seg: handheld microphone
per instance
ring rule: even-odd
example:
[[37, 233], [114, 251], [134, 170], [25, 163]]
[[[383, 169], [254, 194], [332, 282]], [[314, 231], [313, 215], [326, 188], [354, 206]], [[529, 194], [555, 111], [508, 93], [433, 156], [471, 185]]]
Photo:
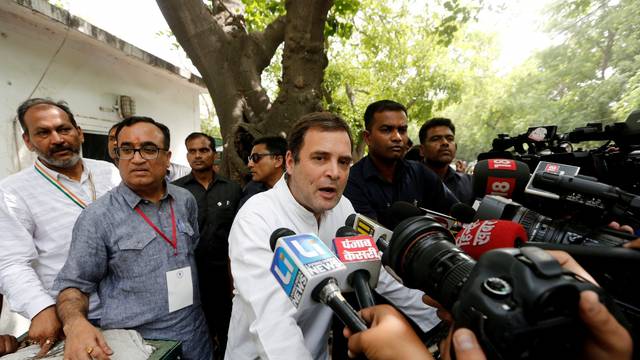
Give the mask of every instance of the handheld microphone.
[[521, 225], [510, 221], [502, 220], [480, 220], [464, 226], [463, 230], [458, 233], [455, 239], [455, 244], [462, 250], [474, 259], [478, 259], [484, 253], [494, 249], [503, 248], [517, 248], [523, 245], [527, 240], [527, 233]]
[[347, 279], [347, 287], [343, 291], [355, 291], [360, 308], [364, 308], [376, 305], [374, 299], [371, 289], [377, 286], [381, 264], [379, 252], [372, 238], [367, 235], [361, 235], [352, 228], [348, 226], [343, 226], [337, 230], [336, 237], [333, 241], [336, 254], [339, 259], [347, 268], [349, 275]]
[[473, 185], [474, 194], [477, 198], [481, 198], [487, 195], [495, 195], [518, 200], [523, 197], [525, 188], [530, 178], [530, 169], [525, 163], [511, 159], [490, 159], [480, 161], [476, 164], [472, 181]]
[[347, 276], [347, 269], [320, 239], [315, 234], [303, 234], [297, 235], [289, 229], [280, 228], [275, 231], [270, 238], [270, 244], [274, 254], [270, 270], [292, 303], [297, 308], [301, 308], [311, 299], [329, 306], [343, 322], [347, 326], [355, 332], [366, 330], [367, 326], [363, 320], [348, 303], [341, 294], [339, 284], [345, 283]]
[[382, 250], [390, 240], [393, 234], [393, 232], [387, 228], [379, 224], [375, 221], [361, 214], [356, 213], [348, 216], [344, 224], [351, 227], [359, 233], [364, 235], [368, 235], [372, 237], [377, 247]]

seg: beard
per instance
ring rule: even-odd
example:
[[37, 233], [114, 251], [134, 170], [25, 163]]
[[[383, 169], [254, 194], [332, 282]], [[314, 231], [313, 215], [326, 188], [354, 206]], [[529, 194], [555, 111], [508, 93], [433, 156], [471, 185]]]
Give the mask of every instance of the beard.
[[[36, 148], [35, 151], [39, 158], [43, 161], [52, 166], [60, 168], [70, 168], [77, 164], [80, 159], [80, 150], [79, 146], [67, 145], [54, 145], [46, 153]], [[65, 159], [59, 159], [54, 157], [53, 154], [57, 152], [63, 150], [67, 150], [72, 152], [72, 157]]]

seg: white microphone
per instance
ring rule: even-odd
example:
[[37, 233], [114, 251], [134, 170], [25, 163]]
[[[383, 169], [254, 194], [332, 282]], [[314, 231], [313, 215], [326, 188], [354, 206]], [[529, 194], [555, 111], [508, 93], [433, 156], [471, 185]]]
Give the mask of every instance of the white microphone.
[[289, 229], [276, 229], [270, 239], [270, 244], [274, 254], [270, 270], [292, 303], [297, 309], [302, 308], [312, 300], [328, 305], [345, 324], [355, 332], [366, 330], [367, 326], [363, 320], [348, 303], [341, 294], [339, 286], [345, 283], [348, 275], [347, 268], [315, 234], [304, 234], [296, 235]]

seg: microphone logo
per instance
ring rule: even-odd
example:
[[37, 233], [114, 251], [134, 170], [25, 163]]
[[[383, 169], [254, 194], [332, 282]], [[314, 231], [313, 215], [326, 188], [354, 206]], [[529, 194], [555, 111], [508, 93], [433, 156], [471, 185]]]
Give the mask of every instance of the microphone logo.
[[340, 261], [344, 263], [380, 260], [379, 252], [372, 238], [367, 235], [358, 235], [360, 236], [346, 237], [339, 237], [333, 240], [336, 249], [336, 253], [339, 257]]
[[503, 178], [499, 177], [489, 176], [487, 180], [487, 184], [485, 192], [486, 195], [490, 195], [501, 196], [507, 198], [511, 198], [511, 197], [516, 185], [516, 178]]
[[293, 236], [285, 239], [294, 252], [296, 257], [300, 258], [305, 264], [321, 260], [331, 256], [331, 254], [327, 248], [317, 237], [306, 234], [301, 234], [303, 235]]
[[496, 220], [485, 220], [483, 221], [478, 221], [464, 226], [464, 230], [456, 237], [456, 246], [461, 247], [470, 246], [481, 246], [487, 243], [491, 240], [491, 233], [494, 229], [498, 221]]
[[560, 173], [560, 168], [558, 164], [553, 163], [549, 163], [547, 164], [546, 164], [544, 172], [552, 173], [556, 174]]
[[274, 258], [270, 269], [278, 282], [294, 305], [297, 308], [302, 298], [303, 293], [308, 281], [306, 277], [299, 269], [293, 260], [283, 247], [278, 247], [276, 249]]
[[359, 233], [364, 235], [368, 235], [372, 236], [373, 235], [375, 231], [373, 225], [368, 223], [360, 217], [358, 217], [355, 230]]
[[508, 170], [515, 171], [517, 168], [516, 162], [514, 160], [506, 159], [489, 159], [488, 162], [488, 168], [492, 170]]

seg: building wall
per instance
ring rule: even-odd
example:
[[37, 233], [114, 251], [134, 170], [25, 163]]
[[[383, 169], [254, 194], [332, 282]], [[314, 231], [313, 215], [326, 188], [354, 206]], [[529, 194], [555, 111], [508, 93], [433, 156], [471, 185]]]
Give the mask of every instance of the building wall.
[[23, 11], [17, 4], [8, 2], [0, 7], [0, 179], [33, 163], [33, 156], [22, 143], [20, 128], [15, 119], [16, 109], [21, 102], [30, 97], [48, 97], [67, 101], [79, 124], [85, 132], [106, 134], [111, 125], [120, 120], [119, 114], [112, 109], [119, 95], [129, 95], [135, 102], [137, 115], [149, 116], [167, 125], [172, 130], [172, 161], [186, 165], [186, 151], [182, 141], [189, 133], [200, 129], [199, 110], [199, 94], [204, 90], [176, 74], [150, 65], [126, 55], [121, 51], [73, 29], [69, 30], [60, 23], [41, 15]]
[[[163, 67], [162, 63], [157, 67], [136, 58], [126, 55], [123, 51], [141, 52], [129, 45], [122, 51], [73, 29], [69, 30], [61, 23], [22, 7], [11, 1], [0, 1], [0, 179], [33, 164], [34, 156], [26, 149], [21, 138], [21, 130], [16, 118], [16, 109], [20, 103], [30, 97], [50, 97], [54, 99], [67, 101], [79, 124], [86, 133], [107, 134], [109, 128], [121, 118], [113, 108], [119, 95], [129, 95], [136, 103], [136, 115], [149, 116], [167, 125], [171, 129], [173, 161], [187, 166], [186, 151], [183, 140], [189, 133], [200, 129], [199, 95], [206, 90]], [[29, 321], [9, 311], [5, 300], [5, 308], [0, 319], [0, 333], [22, 334], [28, 329]]]

